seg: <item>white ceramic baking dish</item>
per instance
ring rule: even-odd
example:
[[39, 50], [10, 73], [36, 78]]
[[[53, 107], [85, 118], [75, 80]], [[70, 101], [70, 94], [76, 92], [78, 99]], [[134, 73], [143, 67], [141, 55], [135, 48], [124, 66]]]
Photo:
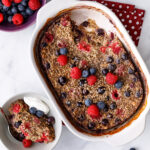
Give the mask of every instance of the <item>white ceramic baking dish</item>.
[[[70, 131], [77, 136], [83, 139], [90, 141], [103, 141], [108, 143], [112, 145], [121, 145], [126, 143], [134, 139], [140, 135], [143, 131], [145, 127], [145, 125], [146, 115], [150, 107], [149, 94], [148, 90], [150, 84], [149, 73], [146, 66], [141, 57], [136, 47], [127, 32], [124, 27], [120, 21], [112, 11], [103, 5], [96, 2], [83, 1], [69, 0], [53, 0], [48, 3], [48, 4], [43, 7], [42, 7], [37, 16], [37, 21], [35, 29], [32, 38], [30, 46], [31, 50], [31, 56], [32, 62], [36, 72], [38, 75], [47, 94], [57, 110], [60, 116]], [[49, 17], [50, 18], [51, 18], [57, 15], [57, 13], [65, 9], [69, 9], [73, 7], [74, 8], [76, 9], [72, 9], [72, 19], [74, 19], [77, 23], [81, 23], [82, 22], [88, 18], [94, 19], [99, 26], [103, 28], [108, 32], [112, 32], [116, 33], [124, 45], [135, 57], [139, 65], [139, 69], [143, 70], [145, 77], [147, 85], [147, 95], [146, 102], [147, 100], [145, 107], [138, 117], [122, 130], [116, 133], [111, 135], [99, 136], [92, 136], [78, 131], [70, 122], [65, 116], [64, 114], [57, 103], [54, 97], [49, 89], [37, 67], [35, 59], [33, 50], [36, 38], [40, 30], [44, 25]], [[89, 9], [86, 7], [90, 7], [94, 9]]]

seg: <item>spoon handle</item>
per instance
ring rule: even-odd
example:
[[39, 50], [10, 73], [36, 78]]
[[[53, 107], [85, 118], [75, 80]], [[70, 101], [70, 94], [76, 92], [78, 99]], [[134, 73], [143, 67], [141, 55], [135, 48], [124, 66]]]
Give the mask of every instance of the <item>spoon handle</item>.
[[8, 123], [8, 119], [2, 107], [0, 107], [0, 114], [4, 117], [2, 118], [6, 118], [5, 119]]

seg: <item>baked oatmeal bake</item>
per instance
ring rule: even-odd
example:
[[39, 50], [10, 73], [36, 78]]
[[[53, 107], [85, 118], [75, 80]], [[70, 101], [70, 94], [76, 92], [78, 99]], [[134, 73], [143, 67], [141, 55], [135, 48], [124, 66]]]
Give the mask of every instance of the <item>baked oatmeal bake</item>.
[[9, 117], [10, 129], [11, 133], [17, 140], [22, 141], [24, 146], [27, 147], [28, 147], [33, 143], [43, 143], [41, 142], [47, 143], [52, 142], [55, 138], [55, 132], [53, 127], [54, 119], [52, 116], [48, 117], [43, 111], [39, 110], [38, 110], [34, 107], [29, 108], [29, 106], [25, 103], [23, 99], [16, 100], [18, 101], [13, 102], [9, 108], [9, 113], [10, 113]]
[[40, 32], [35, 43], [34, 53], [37, 65], [47, 84], [55, 97], [57, 102], [70, 122], [80, 131], [86, 133], [94, 135], [102, 135], [114, 130], [128, 122], [140, 109], [144, 101], [145, 97], [144, 83], [139, 70], [132, 58], [130, 52], [127, 51], [117, 36], [113, 33], [108, 33], [103, 29], [97, 26], [94, 20], [89, 19], [78, 25], [71, 19], [69, 13], [64, 13], [47, 22], [43, 29]]

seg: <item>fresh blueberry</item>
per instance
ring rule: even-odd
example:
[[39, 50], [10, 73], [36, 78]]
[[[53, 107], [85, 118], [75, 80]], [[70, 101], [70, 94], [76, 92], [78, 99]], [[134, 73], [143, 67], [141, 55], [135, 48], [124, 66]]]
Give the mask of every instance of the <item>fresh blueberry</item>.
[[24, 134], [20, 133], [19, 136], [19, 140], [21, 141], [25, 139], [25, 138]]
[[20, 126], [22, 122], [20, 121], [16, 122], [15, 121], [14, 126], [15, 128], [19, 128], [19, 126]]
[[85, 100], [85, 104], [88, 108], [92, 103], [92, 100], [88, 98], [88, 99]]
[[128, 71], [129, 74], [134, 74], [134, 70], [131, 68], [129, 68]]
[[129, 91], [125, 91], [125, 95], [126, 97], [130, 97], [130, 92]]
[[102, 124], [105, 126], [109, 124], [109, 121], [106, 119], [102, 119]]
[[133, 82], [137, 82], [138, 78], [137, 80], [137, 77], [134, 77], [133, 80]]
[[13, 2], [12, 3], [12, 7], [16, 6], [18, 4]]
[[110, 109], [113, 110], [117, 108], [117, 106], [115, 102], [112, 102], [110, 105]]
[[109, 71], [108, 69], [103, 69], [102, 72], [102, 73], [105, 77]]
[[95, 75], [96, 73], [96, 68], [90, 68], [89, 71], [91, 75]]
[[117, 68], [115, 64], [109, 64], [108, 68], [111, 72], [115, 71], [116, 67]]
[[36, 116], [40, 118], [44, 116], [44, 112], [40, 110], [37, 110], [36, 112]]
[[115, 87], [118, 89], [122, 88], [123, 84], [123, 82], [118, 80], [115, 84]]
[[52, 124], [56, 123], [55, 122], [55, 118], [53, 116], [49, 116], [51, 117], [48, 117], [47, 121]]
[[66, 105], [69, 106], [71, 106], [71, 101], [66, 101]]
[[136, 96], [138, 99], [141, 95], [141, 92], [139, 91], [136, 92]]
[[83, 85], [87, 82], [86, 81], [85, 79], [81, 79], [79, 82], [80, 87], [81, 86], [85, 86]]
[[104, 30], [100, 28], [96, 30], [99, 37], [100, 36], [104, 36]]
[[61, 98], [64, 99], [67, 97], [67, 94], [64, 92], [61, 93]]
[[18, 11], [16, 7], [12, 7], [11, 12], [14, 14], [16, 14]]
[[109, 119], [113, 118], [113, 116], [110, 112], [107, 116], [107, 118], [111, 118]]
[[117, 125], [121, 123], [121, 119], [117, 118], [116, 117], [115, 122]]
[[3, 9], [6, 13], [9, 9], [9, 7], [6, 7], [4, 4]]
[[11, 10], [8, 10], [7, 13], [9, 16], [13, 15]]
[[50, 63], [47, 62], [45, 65], [45, 67], [47, 70], [50, 69]]
[[130, 150], [136, 150], [136, 148], [130, 148]]
[[60, 48], [60, 54], [62, 55], [66, 55], [68, 52], [67, 48]]
[[56, 50], [55, 55], [58, 56], [60, 55], [60, 50]]
[[104, 86], [98, 88], [98, 93], [100, 94], [104, 94], [105, 90], [106, 91]]
[[104, 109], [106, 105], [106, 103], [102, 101], [99, 101], [97, 104], [97, 105], [100, 110], [104, 110]]
[[22, 0], [21, 4], [26, 7], [28, 4], [29, 3], [25, 0]]
[[12, 23], [12, 16], [9, 16], [8, 18], [8, 22], [11, 23]]
[[66, 85], [67, 79], [64, 77], [59, 77], [58, 82], [59, 84], [63, 86], [65, 83]]
[[26, 14], [30, 16], [33, 14], [33, 10], [29, 9], [31, 8], [26, 8]]
[[84, 121], [85, 120], [85, 116], [82, 114], [78, 116], [78, 120], [80, 121]]
[[127, 60], [128, 58], [127, 54], [125, 52], [122, 56], [123, 61], [124, 60]]
[[88, 21], [84, 21], [82, 24], [82, 26], [86, 27], [90, 24], [89, 23]]
[[118, 64], [120, 64], [121, 60], [120, 62], [120, 59], [117, 59], [116, 62]]
[[37, 109], [35, 107], [31, 107], [29, 110], [30, 113], [34, 115], [35, 114], [36, 114]]
[[82, 92], [83, 95], [88, 95], [89, 93], [89, 91], [85, 89], [83, 89]]
[[84, 104], [82, 102], [77, 102], [77, 107], [80, 107]]
[[18, 10], [21, 12], [25, 10], [25, 7], [21, 4], [18, 5]]
[[[28, 16], [24, 10], [23, 12], [21, 12], [22, 15], [25, 20]], [[44, 43], [44, 42], [43, 41], [43, 43]], [[45, 45], [45, 47], [46, 47], [46, 46]]]
[[89, 75], [89, 71], [87, 70], [83, 70], [82, 72], [82, 76], [83, 78], [87, 78]]
[[93, 129], [95, 127], [95, 123], [93, 122], [89, 122], [88, 124], [88, 128], [91, 129]]
[[112, 63], [114, 61], [113, 57], [109, 56], [108, 58], [107, 56], [107, 61], [108, 63]]

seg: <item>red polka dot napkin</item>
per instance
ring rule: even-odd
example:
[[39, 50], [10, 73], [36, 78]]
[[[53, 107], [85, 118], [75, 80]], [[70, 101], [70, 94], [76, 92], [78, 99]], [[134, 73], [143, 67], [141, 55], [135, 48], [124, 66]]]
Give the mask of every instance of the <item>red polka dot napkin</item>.
[[143, 23], [143, 19], [145, 14], [145, 10], [139, 9], [136, 8], [135, 5], [128, 4], [115, 2], [103, 0], [90, 0], [92, 1], [96, 1], [106, 6], [112, 10], [119, 18], [129, 33], [136, 45], [138, 45], [142, 27]]

